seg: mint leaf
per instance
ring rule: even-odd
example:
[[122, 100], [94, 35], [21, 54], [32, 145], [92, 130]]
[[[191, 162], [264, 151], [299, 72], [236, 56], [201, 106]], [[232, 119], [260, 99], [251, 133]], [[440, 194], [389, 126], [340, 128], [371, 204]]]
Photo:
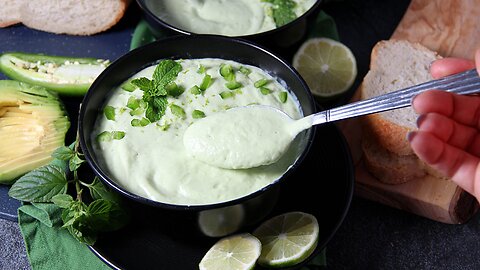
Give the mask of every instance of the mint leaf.
[[71, 195], [65, 194], [56, 194], [51, 200], [55, 205], [61, 208], [69, 208], [70, 206], [73, 202], [74, 201]]
[[182, 69], [181, 65], [175, 61], [167, 59], [160, 62], [157, 66], [153, 74], [153, 90], [156, 96], [164, 96], [168, 94], [165, 88], [166, 85], [175, 80], [179, 73]]
[[71, 148], [64, 146], [58, 148], [52, 153], [52, 157], [63, 161], [67, 161], [71, 159], [75, 154], [74, 150], [71, 149]]
[[71, 172], [72, 172], [78, 169], [83, 162], [85, 162], [85, 160], [81, 158], [80, 158], [79, 154], [74, 154], [74, 155], [69, 161], [69, 168]]
[[273, 11], [273, 18], [277, 27], [280, 27], [296, 19], [297, 17], [294, 11], [296, 4], [293, 0], [263, 0], [264, 2], [268, 2], [273, 4], [272, 13]]
[[117, 203], [121, 203], [121, 199], [119, 195], [110, 191], [100, 180], [98, 177], [95, 177], [92, 183], [88, 185], [87, 186], [90, 192], [91, 197], [95, 200], [102, 199], [103, 199]]
[[165, 113], [168, 104], [167, 99], [166, 97], [152, 97], [147, 102], [147, 108], [145, 113], [145, 117], [153, 123], [154, 122], [158, 121]]
[[64, 224], [62, 227], [67, 228], [71, 235], [80, 242], [89, 245], [93, 245], [97, 238], [97, 232], [90, 226], [89, 221], [89, 215], [87, 207], [82, 201], [73, 201], [70, 206], [62, 211], [62, 220]]
[[134, 79], [130, 82], [134, 85], [140, 88], [140, 90], [145, 91], [149, 91], [153, 88], [153, 84], [152, 81], [147, 78], [143, 77], [135, 79]]
[[29, 202], [49, 202], [56, 194], [64, 194], [67, 190], [67, 181], [65, 172], [61, 167], [54, 165], [46, 165], [30, 172], [21, 177], [13, 184], [8, 193], [10, 197], [12, 197], [18, 200]]
[[87, 208], [88, 216], [88, 222], [89, 226], [97, 231], [111, 231], [116, 230], [122, 227], [128, 220], [128, 218], [126, 214], [120, 206], [114, 202], [102, 199], [94, 200]]

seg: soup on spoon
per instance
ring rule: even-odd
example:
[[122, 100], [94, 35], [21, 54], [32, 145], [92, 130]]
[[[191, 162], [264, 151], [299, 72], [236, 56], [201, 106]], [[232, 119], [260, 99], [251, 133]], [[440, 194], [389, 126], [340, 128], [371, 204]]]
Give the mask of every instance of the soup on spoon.
[[313, 114], [295, 121], [283, 112], [270, 106], [258, 105], [249, 105], [251, 106], [239, 107], [217, 113], [202, 119], [190, 125], [184, 133], [183, 142], [188, 154], [196, 159], [220, 168], [231, 169], [247, 169], [275, 163], [285, 154], [298, 133], [311, 127], [313, 123]]

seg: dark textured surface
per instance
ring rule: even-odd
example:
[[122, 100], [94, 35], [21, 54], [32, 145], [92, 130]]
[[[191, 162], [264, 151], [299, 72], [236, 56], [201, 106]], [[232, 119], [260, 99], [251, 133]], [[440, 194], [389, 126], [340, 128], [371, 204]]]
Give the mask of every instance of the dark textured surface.
[[[480, 250], [478, 246], [480, 239], [480, 227], [478, 214], [465, 225], [448, 225], [440, 223], [357, 198], [353, 200], [351, 208], [344, 223], [327, 247], [327, 261], [330, 269], [480, 269]], [[406, 0], [347, 0], [328, 2], [324, 8], [336, 21], [342, 42], [351, 48], [357, 59], [359, 70], [358, 83], [368, 69], [370, 51], [377, 40], [389, 38], [410, 2]], [[121, 55], [122, 51], [127, 51], [133, 23], [137, 14], [131, 11], [130, 19], [125, 20], [111, 31], [95, 37], [72, 37], [51, 35], [19, 27], [0, 29], [0, 52], [8, 50], [33, 51], [47, 53], [64, 52], [68, 55], [103, 57], [113, 59]], [[28, 269], [23, 243], [16, 224], [8, 221], [0, 221], [0, 269]], [[6, 200], [6, 187], [0, 186], [0, 212], [6, 212], [15, 217], [18, 204]], [[342, 101], [337, 100], [330, 102], [327, 106]]]

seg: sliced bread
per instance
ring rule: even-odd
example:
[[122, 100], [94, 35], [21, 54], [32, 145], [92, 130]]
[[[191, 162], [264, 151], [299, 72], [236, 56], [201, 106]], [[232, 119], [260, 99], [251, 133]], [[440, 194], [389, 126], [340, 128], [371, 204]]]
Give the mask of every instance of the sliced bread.
[[377, 144], [374, 138], [368, 136], [363, 139], [361, 144], [365, 165], [368, 171], [380, 181], [387, 184], [399, 184], [407, 182], [413, 179], [419, 179], [423, 177], [427, 174], [423, 164], [416, 155], [397, 155], [389, 151]]
[[[34, 0], [36, 1], [23, 0], [7, 1], [7, 3], [0, 12], [0, 17], [8, 18], [6, 12], [5, 8], [9, 9], [11, 14], [14, 14], [13, 18], [9, 20], [11, 24], [15, 22], [20, 22], [29, 27], [39, 30], [60, 34], [83, 35], [90, 35], [104, 31], [110, 28], [118, 22], [123, 16], [128, 6], [130, 0], [97, 0], [93, 1], [89, 0]], [[10, 24], [5, 23], [1, 26], [6, 26]]]
[[[365, 99], [380, 95], [428, 81], [433, 79], [430, 74], [429, 69], [432, 62], [440, 58], [436, 53], [419, 44], [409, 42], [402, 40], [389, 40], [378, 42], [372, 50], [370, 69], [364, 79], [360, 88], [361, 95], [361, 99]], [[368, 133], [373, 134], [378, 143], [389, 151], [399, 155], [412, 155], [413, 151], [406, 139], [407, 132], [416, 129], [416, 120], [417, 116], [411, 107], [406, 108], [369, 115], [363, 118], [364, 122], [364, 129], [369, 129]]]
[[2, 3], [0, 10], [0, 27], [5, 27], [19, 23], [21, 22], [20, 8], [23, 2], [24, 1], [18, 0], [4, 0]]

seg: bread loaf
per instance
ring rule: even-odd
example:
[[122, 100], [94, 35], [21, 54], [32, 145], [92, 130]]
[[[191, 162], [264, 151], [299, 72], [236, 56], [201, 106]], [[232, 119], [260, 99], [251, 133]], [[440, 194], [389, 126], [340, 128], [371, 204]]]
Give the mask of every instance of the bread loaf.
[[[422, 177], [433, 170], [419, 160], [412, 150], [406, 137], [408, 132], [416, 129], [416, 122], [417, 116], [412, 107], [407, 107], [400, 109], [369, 115], [362, 118], [363, 137], [362, 142], [362, 150], [364, 154], [366, 166], [373, 175], [381, 181], [390, 184], [398, 184]], [[425, 82], [433, 79], [429, 71], [431, 63], [441, 57], [434, 52], [419, 44], [401, 40], [390, 40], [378, 42], [372, 50], [370, 69], [359, 88], [361, 99], [366, 99]]]
[[114, 25], [123, 17], [130, 0], [97, 0], [93, 1], [89, 0], [37, 0], [33, 1], [27, 0], [7, 0], [0, 10], [0, 26], [3, 27], [16, 23], [22, 23], [27, 26], [39, 30], [60, 34], [83, 35], [90, 35], [104, 31], [110, 28]]

